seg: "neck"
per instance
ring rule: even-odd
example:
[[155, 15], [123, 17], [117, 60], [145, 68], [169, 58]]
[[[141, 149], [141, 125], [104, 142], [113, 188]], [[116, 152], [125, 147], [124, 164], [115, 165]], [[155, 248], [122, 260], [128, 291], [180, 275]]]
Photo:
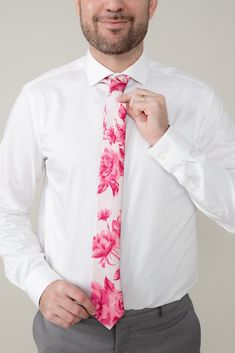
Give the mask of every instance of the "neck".
[[143, 41], [140, 45], [128, 52], [123, 54], [117, 55], [108, 55], [101, 52], [92, 46], [90, 44], [89, 48], [91, 55], [100, 63], [115, 73], [119, 73], [125, 71], [127, 68], [135, 63], [141, 55], [143, 51]]

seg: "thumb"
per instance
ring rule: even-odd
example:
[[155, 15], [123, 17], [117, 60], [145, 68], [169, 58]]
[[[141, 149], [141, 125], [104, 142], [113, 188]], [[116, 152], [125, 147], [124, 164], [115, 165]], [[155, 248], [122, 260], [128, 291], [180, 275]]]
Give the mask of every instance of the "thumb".
[[132, 118], [133, 118], [133, 112], [129, 105], [128, 104], [124, 104], [126, 111], [127, 114]]

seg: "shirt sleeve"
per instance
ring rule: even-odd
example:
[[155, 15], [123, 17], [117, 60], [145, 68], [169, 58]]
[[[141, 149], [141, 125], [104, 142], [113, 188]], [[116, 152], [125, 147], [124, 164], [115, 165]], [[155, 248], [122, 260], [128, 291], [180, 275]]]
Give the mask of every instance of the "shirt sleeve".
[[29, 216], [29, 212], [32, 208], [35, 195], [37, 182], [42, 174], [44, 166], [44, 158], [40, 150], [38, 134], [30, 114], [30, 110], [27, 100], [27, 93], [24, 85], [12, 108], [6, 124], [2, 140], [0, 146], [0, 253], [4, 262], [5, 274], [9, 281], [26, 292], [38, 307], [40, 297], [45, 288], [53, 281], [57, 279], [61, 279], [61, 276], [52, 269], [46, 261], [37, 235], [33, 233]]
[[230, 233], [235, 233], [235, 125], [225, 111], [221, 99], [213, 92], [210, 102], [210, 107], [209, 112], [202, 118], [205, 121], [203, 131], [197, 138], [197, 143], [194, 145], [172, 124], [158, 142], [148, 148], [148, 153], [152, 157], [167, 171], [172, 174], [187, 191], [192, 201], [200, 210]]

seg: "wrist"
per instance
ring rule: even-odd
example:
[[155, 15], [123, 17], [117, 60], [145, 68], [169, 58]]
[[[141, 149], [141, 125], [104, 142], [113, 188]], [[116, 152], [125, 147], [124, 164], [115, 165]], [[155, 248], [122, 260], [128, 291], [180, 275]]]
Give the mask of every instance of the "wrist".
[[158, 137], [154, 137], [156, 138], [151, 140], [149, 142], [149, 148], [154, 146], [161, 138], [166, 132], [169, 128], [170, 126], [170, 125], [169, 123], [166, 129], [164, 129], [164, 130]]

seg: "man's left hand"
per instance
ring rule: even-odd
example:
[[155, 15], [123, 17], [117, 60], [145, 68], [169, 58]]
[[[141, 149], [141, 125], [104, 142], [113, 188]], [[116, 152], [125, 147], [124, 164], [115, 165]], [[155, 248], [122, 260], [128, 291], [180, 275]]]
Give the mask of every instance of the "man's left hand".
[[148, 141], [150, 147], [154, 145], [164, 134], [169, 127], [168, 115], [167, 110], [166, 104], [164, 96], [148, 90], [137, 88], [134, 91], [126, 94], [123, 94], [116, 99], [121, 103], [126, 103], [126, 107], [127, 113], [135, 122], [139, 131], [144, 138]]

